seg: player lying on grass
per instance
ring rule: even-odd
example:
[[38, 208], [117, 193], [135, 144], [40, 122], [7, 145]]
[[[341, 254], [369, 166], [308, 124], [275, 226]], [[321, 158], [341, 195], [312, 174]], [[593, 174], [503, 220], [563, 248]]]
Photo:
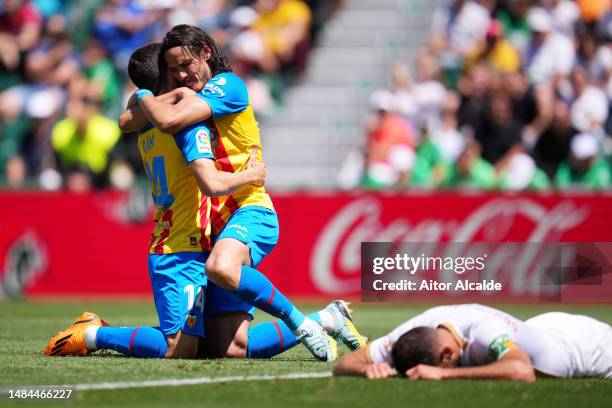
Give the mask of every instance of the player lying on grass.
[[432, 308], [400, 325], [389, 334], [370, 343], [367, 347], [343, 356], [334, 367], [334, 375], [348, 375], [363, 376], [369, 379], [381, 379], [398, 375], [413, 379], [439, 380], [448, 379], [478, 379], [534, 381], [536, 376], [566, 378], [583, 377], [612, 378], [612, 326], [589, 317], [558, 312], [545, 313], [523, 321], [499, 310], [476, 304], [444, 306]]
[[[160, 328], [142, 326], [132, 327], [108, 327], [97, 315], [87, 312], [77, 318], [73, 325], [53, 338], [44, 353], [48, 355], [86, 355], [97, 349], [110, 349], [129, 355], [141, 357], [174, 357], [195, 358], [204, 336], [205, 311], [232, 307], [239, 300], [221, 296], [226, 303], [212, 303], [208, 295], [204, 266], [210, 243], [207, 217], [208, 199], [202, 194], [194, 177], [195, 167], [207, 169], [198, 181], [208, 186], [214, 184], [216, 190], [226, 192], [245, 182], [261, 183], [265, 177], [265, 169], [257, 164], [253, 153], [246, 171], [233, 173], [219, 171], [213, 166], [208, 127], [197, 125], [175, 135], [165, 134], [150, 126], [145, 127], [139, 134], [139, 149], [152, 186], [153, 199], [157, 208], [155, 215], [156, 223], [150, 244], [149, 267], [155, 302], [160, 322]], [[282, 352], [295, 345], [299, 340], [282, 321], [258, 324], [249, 330], [243, 352], [230, 355], [236, 357], [267, 358]], [[152, 44], [136, 51], [130, 59], [129, 76], [137, 86], [156, 88], [158, 73], [156, 60], [161, 44]], [[351, 328], [350, 314], [346, 302], [334, 301], [320, 312], [312, 314], [311, 318], [321, 322], [331, 334], [350, 344]], [[208, 331], [210, 339], [218, 334], [213, 331]]]
[[[227, 350], [243, 351], [254, 306], [282, 320], [288, 329], [283, 332], [284, 337], [298, 337], [317, 359], [331, 361], [337, 356], [336, 342], [328, 336], [317, 322], [306, 316], [275, 287], [266, 276], [256, 269], [277, 243], [279, 232], [277, 216], [272, 201], [262, 186], [247, 185], [224, 197], [212, 202], [211, 223], [214, 245], [206, 265], [206, 271], [210, 284], [207, 290], [207, 298], [212, 306], [208, 309], [219, 313], [207, 318], [206, 328], [217, 335], [209, 339], [208, 349], [219, 355], [234, 353]], [[259, 131], [244, 81], [231, 72], [231, 68], [212, 38], [197, 26], [178, 25], [167, 33], [162, 43], [160, 58], [163, 70], [161, 74], [169, 73], [177, 83], [189, 88], [179, 88], [157, 98], [147, 89], [138, 90], [139, 104], [129, 109], [119, 119], [123, 131], [135, 130], [150, 122], [164, 132], [176, 132], [203, 120], [210, 129], [216, 168], [230, 172], [238, 171], [245, 167], [252, 145], [262, 146]], [[364, 339], [354, 332], [353, 348], [359, 347]]]

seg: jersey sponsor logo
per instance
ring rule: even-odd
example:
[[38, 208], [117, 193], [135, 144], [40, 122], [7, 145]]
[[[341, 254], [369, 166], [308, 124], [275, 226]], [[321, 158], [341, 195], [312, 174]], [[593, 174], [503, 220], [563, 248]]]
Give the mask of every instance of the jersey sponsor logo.
[[210, 94], [217, 95], [220, 97], [224, 97], [226, 94], [224, 90], [218, 85], [210, 82], [205, 85], [204, 92], [206, 94]]
[[490, 356], [496, 359], [500, 358], [507, 352], [512, 349], [516, 347], [516, 345], [508, 335], [504, 334], [497, 337], [490, 343], [488, 350]]
[[198, 130], [195, 137], [196, 137], [196, 141], [197, 149], [199, 153], [208, 153], [212, 154], [212, 150], [208, 136], [208, 134], [203, 130]]
[[246, 239], [248, 235], [248, 228], [244, 226], [237, 224], [233, 224], [227, 227], [230, 228], [234, 229], [235, 233], [236, 233], [242, 237], [242, 238]]

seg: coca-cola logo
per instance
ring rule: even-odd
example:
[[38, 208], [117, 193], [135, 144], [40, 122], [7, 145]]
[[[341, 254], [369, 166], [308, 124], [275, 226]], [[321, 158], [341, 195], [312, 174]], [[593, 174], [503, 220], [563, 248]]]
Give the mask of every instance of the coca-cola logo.
[[[578, 205], [571, 199], [563, 200], [549, 209], [529, 198], [494, 198], [479, 206], [462, 219], [428, 218], [413, 222], [408, 216], [400, 216], [385, 224], [381, 219], [383, 204], [378, 197], [365, 197], [354, 200], [337, 212], [322, 230], [316, 242], [310, 262], [311, 277], [316, 288], [322, 292], [334, 295], [356, 293], [360, 290], [360, 251], [362, 242], [456, 242], [465, 244], [448, 246], [453, 249], [446, 256], [458, 256], [470, 252], [470, 243], [475, 241], [488, 242], [520, 241], [525, 242], [558, 242], [566, 232], [580, 225], [592, 211], [588, 204]], [[512, 290], [516, 292], [524, 291], [535, 284], [534, 278], [527, 282], [526, 271], [536, 255], [534, 251], [525, 251], [519, 255], [512, 253], [516, 271], [512, 279]], [[440, 276], [447, 280], [457, 279], [452, 276]], [[499, 253], [488, 256], [509, 256]]]

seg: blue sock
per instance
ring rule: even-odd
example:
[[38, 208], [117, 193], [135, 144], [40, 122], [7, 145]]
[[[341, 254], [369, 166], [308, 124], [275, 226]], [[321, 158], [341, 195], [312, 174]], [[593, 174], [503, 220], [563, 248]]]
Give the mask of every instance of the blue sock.
[[240, 281], [238, 287], [232, 292], [246, 302], [282, 320], [287, 324], [291, 330], [294, 330], [304, 321], [305, 317], [281, 292], [277, 290], [267, 278], [257, 270], [247, 266], [242, 266]]
[[[291, 348], [299, 343], [297, 336], [295, 336], [290, 328], [284, 322], [280, 321], [278, 322], [267, 322], [258, 324], [252, 327], [248, 331], [247, 358], [254, 359], [258, 359], [271, 358]], [[307, 316], [320, 323], [320, 319], [317, 313], [313, 313]]]
[[167, 344], [165, 336], [158, 328], [143, 326], [138, 326], [134, 327], [100, 327], [97, 332], [96, 337], [96, 346], [100, 349], [111, 349], [126, 355], [131, 356], [147, 358], [164, 358], [167, 348]]

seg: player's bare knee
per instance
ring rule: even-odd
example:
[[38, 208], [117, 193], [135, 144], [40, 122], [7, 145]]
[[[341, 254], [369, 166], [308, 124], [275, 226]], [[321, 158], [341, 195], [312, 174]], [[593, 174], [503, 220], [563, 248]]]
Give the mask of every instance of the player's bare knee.
[[206, 271], [208, 276], [213, 282], [226, 289], [233, 289], [238, 288], [240, 272], [240, 265], [236, 264], [236, 261], [222, 255], [216, 256], [211, 256], [206, 263]]
[[247, 357], [247, 345], [245, 344], [241, 344], [233, 342], [228, 349], [225, 356], [227, 358], [232, 358], [243, 359]]
[[239, 331], [234, 338], [229, 346], [225, 357], [230, 358], [247, 358], [248, 336], [243, 333]]
[[178, 339], [174, 336], [167, 336], [166, 338], [167, 346], [167, 350], [165, 354], [165, 358], [176, 358], [177, 340]]

